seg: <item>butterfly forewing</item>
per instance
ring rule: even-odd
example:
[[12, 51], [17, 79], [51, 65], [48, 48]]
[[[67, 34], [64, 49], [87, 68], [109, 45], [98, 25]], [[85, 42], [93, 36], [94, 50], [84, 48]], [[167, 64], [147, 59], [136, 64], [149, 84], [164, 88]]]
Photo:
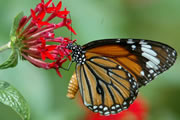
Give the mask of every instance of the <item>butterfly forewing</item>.
[[177, 54], [175, 50], [169, 46], [158, 42], [148, 40], [134, 39], [107, 39], [103, 40], [100, 40], [91, 42], [83, 46], [85, 51], [87, 52], [94, 53], [101, 55], [105, 57], [109, 57], [119, 64], [125, 69], [132, 74], [137, 81], [138, 81], [139, 87], [148, 83], [152, 80], [159, 74], [166, 70], [173, 65], [176, 59]]

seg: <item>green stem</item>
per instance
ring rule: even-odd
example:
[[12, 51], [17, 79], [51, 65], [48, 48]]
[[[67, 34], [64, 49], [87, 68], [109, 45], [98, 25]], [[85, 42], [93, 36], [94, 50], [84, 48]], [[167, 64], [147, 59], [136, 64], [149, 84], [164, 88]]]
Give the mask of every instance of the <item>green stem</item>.
[[10, 48], [10, 42], [8, 42], [8, 43], [2, 46], [0, 46], [0, 52], [2, 52]]

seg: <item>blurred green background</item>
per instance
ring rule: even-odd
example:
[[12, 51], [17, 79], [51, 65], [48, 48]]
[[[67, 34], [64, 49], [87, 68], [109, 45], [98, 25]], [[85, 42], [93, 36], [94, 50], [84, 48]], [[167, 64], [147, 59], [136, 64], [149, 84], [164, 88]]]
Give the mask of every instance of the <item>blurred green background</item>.
[[[64, 6], [66, 6], [71, 12], [71, 16], [73, 23], [73, 28], [77, 31], [77, 36], [73, 35], [73, 39], [77, 39], [80, 44], [82, 45], [93, 40], [105, 38], [138, 38], [156, 40], [167, 44], [175, 48], [179, 54], [180, 50], [180, 0], [62, 0]], [[48, 70], [48, 71], [41, 69], [35, 67], [28, 62], [20, 60], [18, 66], [14, 68], [0, 71], [0, 80], [3, 80], [7, 81], [17, 88], [24, 96], [30, 105], [31, 109], [31, 120], [78, 120], [84, 116], [84, 110], [78, 105], [77, 100], [70, 100], [66, 98], [67, 86], [74, 69], [74, 64], [69, 71], [61, 71], [64, 78], [59, 78], [54, 70]], [[174, 66], [163, 74], [159, 76], [147, 86], [140, 89], [140, 95], [146, 99], [149, 105], [149, 111], [148, 120], [179, 120], [180, 118], [180, 76], [180, 59], [178, 58]], [[35, 8], [35, 5], [41, 1], [39, 0], [0, 0], [0, 44], [3, 45], [9, 41], [9, 33], [14, 16], [21, 11], [24, 11], [26, 15], [30, 15], [30, 8]], [[16, 113], [9, 108], [1, 104], [0, 105], [0, 120], [21, 120]], [[55, 31], [60, 35], [70, 36], [71, 34], [69, 31], [59, 30]], [[7, 54], [5, 53], [0, 56], [0, 61], [2, 62]], [[58, 0], [53, 0], [57, 3]]]

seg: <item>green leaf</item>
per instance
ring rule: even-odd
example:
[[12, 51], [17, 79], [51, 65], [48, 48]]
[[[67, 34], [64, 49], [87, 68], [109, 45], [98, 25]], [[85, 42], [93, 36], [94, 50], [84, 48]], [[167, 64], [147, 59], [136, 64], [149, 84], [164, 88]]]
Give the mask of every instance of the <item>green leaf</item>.
[[25, 13], [21, 12], [18, 14], [17, 15], [14, 19], [13, 24], [11, 29], [10, 36], [12, 43], [14, 43], [16, 39], [16, 31], [19, 25], [19, 23], [21, 19], [24, 15], [24, 14]]
[[18, 61], [18, 54], [16, 50], [12, 49], [12, 52], [8, 59], [4, 62], [5, 63], [0, 64], [0, 69], [6, 69], [11, 67], [15, 67], [17, 65]]
[[6, 69], [10, 67], [15, 67], [17, 65], [18, 61], [18, 54], [16, 50], [16, 45], [18, 44], [16, 36], [16, 32], [19, 25], [19, 23], [21, 19], [24, 15], [23, 11], [22, 13], [21, 11], [14, 19], [10, 34], [10, 39], [12, 40], [8, 43], [9, 44], [1, 47], [0, 46], [1, 51], [6, 50], [4, 49], [11, 48], [12, 50], [11, 55], [9, 57], [4, 63], [0, 64], [0, 69]]
[[[6, 69], [11, 67], [15, 67], [17, 65], [18, 61], [18, 54], [16, 50], [17, 45], [19, 44], [16, 37], [16, 32], [19, 25], [19, 23], [21, 19], [24, 15], [23, 11], [22, 13], [21, 11], [14, 19], [10, 34], [11, 42], [8, 42], [11, 44], [7, 45], [9, 46], [7, 47], [12, 49], [11, 55], [9, 57], [4, 63], [0, 64], [0, 69]], [[3, 47], [1, 47], [2, 50], [6, 48], [7, 46]]]
[[0, 102], [10, 107], [19, 114], [22, 119], [23, 120], [30, 120], [30, 110], [28, 105], [26, 101], [22, 95], [21, 95], [19, 91], [18, 91], [12, 86], [8, 83], [4, 81], [0, 81]]

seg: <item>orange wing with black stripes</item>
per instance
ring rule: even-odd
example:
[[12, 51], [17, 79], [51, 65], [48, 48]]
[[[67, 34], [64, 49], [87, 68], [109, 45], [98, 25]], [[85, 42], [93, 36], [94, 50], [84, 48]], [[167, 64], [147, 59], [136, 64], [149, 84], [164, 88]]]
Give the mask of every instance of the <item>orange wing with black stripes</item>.
[[[106, 57], [113, 59], [117, 64], [119, 64], [130, 73], [131, 73], [138, 83], [138, 87], [145, 85], [155, 78], [154, 77], [170, 68], [174, 63], [176, 59], [177, 55], [176, 51], [171, 47], [165, 44], [158, 42], [148, 40], [134, 39], [108, 39], [106, 40], [100, 40], [91, 42], [83, 46], [84, 48], [83, 50], [87, 52], [88, 53], [95, 53], [100, 55]], [[88, 56], [89, 55], [85, 56], [88, 57]]]
[[137, 83], [136, 82], [134, 77], [126, 70], [120, 65], [113, 60], [109, 58], [104, 57], [97, 54], [87, 52], [86, 55], [89, 56], [94, 56], [92, 57], [87, 59], [86, 63], [83, 65], [77, 64], [76, 68], [76, 72], [78, 80], [81, 96], [82, 94], [83, 101], [84, 103], [87, 107], [95, 112], [98, 112], [104, 115], [114, 114], [128, 108], [130, 103], [132, 103], [135, 99], [137, 95], [138, 91]]
[[177, 54], [175, 50], [169, 46], [162, 43], [157, 42], [148, 40], [132, 39], [107, 39], [105, 40], [99, 40], [91, 42], [81, 47], [74, 46], [73, 48], [75, 51], [73, 54], [73, 60], [77, 62], [76, 69], [76, 73], [78, 84], [83, 101], [84, 104], [90, 109], [95, 112], [101, 113], [103, 115], [115, 114], [123, 110], [128, 108], [130, 104], [134, 101], [138, 93], [138, 88], [150, 82], [156, 76], [169, 68], [175, 62]]

